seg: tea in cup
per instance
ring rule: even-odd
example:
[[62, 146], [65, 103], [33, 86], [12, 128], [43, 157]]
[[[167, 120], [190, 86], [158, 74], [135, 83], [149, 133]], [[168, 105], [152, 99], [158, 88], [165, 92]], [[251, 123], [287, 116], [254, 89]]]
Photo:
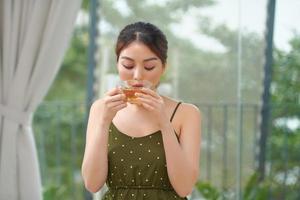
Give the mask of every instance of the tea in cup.
[[130, 103], [139, 104], [141, 104], [140, 103], [137, 98], [136, 93], [142, 93], [141, 89], [143, 88], [147, 88], [151, 89], [152, 87], [152, 83], [146, 80], [124, 80], [126, 81], [121, 81], [119, 87], [120, 85], [120, 88], [125, 95], [126, 97], [126, 101]]

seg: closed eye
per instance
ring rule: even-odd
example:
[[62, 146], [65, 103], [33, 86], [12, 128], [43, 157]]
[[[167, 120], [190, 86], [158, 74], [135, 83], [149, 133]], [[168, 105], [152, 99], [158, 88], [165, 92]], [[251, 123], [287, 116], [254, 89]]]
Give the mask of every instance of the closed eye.
[[134, 66], [127, 65], [121, 64], [127, 69], [133, 69]]
[[145, 67], [146, 70], [150, 71], [154, 69], [156, 67], [154, 66], [152, 67]]

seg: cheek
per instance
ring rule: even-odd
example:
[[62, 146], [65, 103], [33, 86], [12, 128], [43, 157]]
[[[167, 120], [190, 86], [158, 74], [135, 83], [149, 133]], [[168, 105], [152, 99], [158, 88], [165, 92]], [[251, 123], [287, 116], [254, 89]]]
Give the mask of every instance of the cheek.
[[152, 72], [147, 74], [147, 78], [146, 76], [145, 79], [149, 80], [155, 84], [157, 84], [160, 80], [162, 74], [161, 71], [157, 70], [158, 71], [154, 71]]
[[150, 73], [148, 74], [148, 78], [153, 80], [160, 79], [160, 73], [156, 72], [154, 73]]
[[151, 75], [154, 77], [152, 78], [160, 79], [163, 73], [163, 71], [159, 69], [155, 70]]
[[130, 79], [132, 76], [132, 72], [129, 70], [124, 69], [124, 67], [118, 66], [118, 70], [120, 78], [120, 79], [125, 80]]

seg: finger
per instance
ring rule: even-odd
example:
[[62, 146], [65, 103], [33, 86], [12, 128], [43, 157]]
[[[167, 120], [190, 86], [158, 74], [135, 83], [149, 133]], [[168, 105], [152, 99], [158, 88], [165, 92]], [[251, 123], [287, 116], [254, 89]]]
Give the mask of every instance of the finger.
[[126, 107], [127, 107], [127, 103], [124, 103], [120, 104], [112, 108], [114, 111], [118, 111]]
[[138, 97], [138, 100], [143, 103], [145, 103], [151, 106], [152, 107], [156, 107], [157, 103], [157, 101], [152, 99], [142, 97]]
[[118, 100], [120, 101], [111, 102], [107, 104], [107, 107], [112, 108], [117, 107], [115, 106], [123, 105], [121, 104], [127, 105], [127, 103], [122, 100]]
[[148, 88], [143, 88], [140, 90], [144, 93], [148, 94], [157, 99], [161, 97], [158, 95], [159, 94], [154, 91]]
[[140, 98], [143, 98], [151, 100], [158, 103], [158, 99], [150, 95], [142, 93], [135, 93], [136, 96]]
[[116, 94], [118, 95], [110, 96], [108, 97], [108, 101], [111, 102], [122, 100], [125, 101], [126, 99], [126, 98], [125, 94]]
[[148, 104], [143, 102], [141, 105], [146, 109], [150, 111], [153, 111], [154, 109], [154, 107]]
[[108, 96], [104, 97], [104, 103], [107, 107], [108, 106], [113, 102], [116, 102], [121, 101], [125, 102], [125, 98], [121, 95], [117, 95], [113, 96]]
[[157, 92], [151, 89], [143, 87], [142, 89], [141, 87], [141, 91], [144, 93], [145, 93], [155, 96], [157, 95]]
[[114, 88], [112, 89], [106, 93], [106, 96], [112, 96], [118, 94], [122, 93], [121, 92], [119, 88]]

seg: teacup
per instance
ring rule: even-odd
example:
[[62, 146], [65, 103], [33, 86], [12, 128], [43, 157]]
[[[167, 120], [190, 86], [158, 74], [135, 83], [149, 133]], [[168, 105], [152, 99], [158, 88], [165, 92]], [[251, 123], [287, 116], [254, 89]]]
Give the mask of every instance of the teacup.
[[152, 84], [150, 81], [144, 80], [123, 80], [125, 81], [120, 81], [119, 86], [122, 91], [125, 95], [126, 97], [126, 101], [130, 103], [136, 104], [140, 104], [140, 102], [138, 100], [136, 95], [135, 95], [138, 91], [138, 93], [142, 93], [141, 89], [143, 88], [147, 88], [151, 89], [152, 88]]

